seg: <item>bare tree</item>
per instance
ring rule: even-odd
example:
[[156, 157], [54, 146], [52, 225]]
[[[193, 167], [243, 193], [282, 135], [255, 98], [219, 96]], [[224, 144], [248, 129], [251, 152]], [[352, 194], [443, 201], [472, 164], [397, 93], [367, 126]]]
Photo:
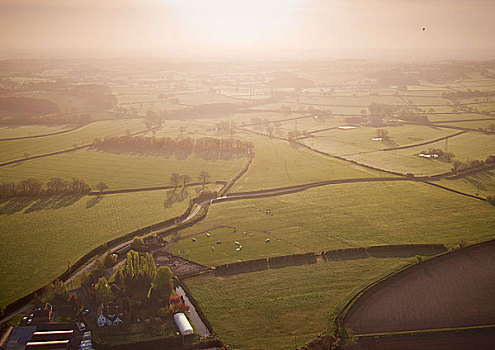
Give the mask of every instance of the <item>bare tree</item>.
[[171, 176], [170, 181], [170, 185], [171, 183], [174, 187], [174, 194], [177, 189], [179, 185], [180, 179], [181, 181], [181, 176], [177, 173], [173, 173]]
[[201, 171], [198, 178], [202, 181], [202, 189], [206, 188], [205, 187], [206, 182], [210, 177], [209, 173], [203, 170], [204, 171]]
[[184, 191], [186, 186], [187, 186], [187, 185], [191, 180], [191, 179], [189, 175], [182, 175], [182, 179], [183, 185], [182, 191]]

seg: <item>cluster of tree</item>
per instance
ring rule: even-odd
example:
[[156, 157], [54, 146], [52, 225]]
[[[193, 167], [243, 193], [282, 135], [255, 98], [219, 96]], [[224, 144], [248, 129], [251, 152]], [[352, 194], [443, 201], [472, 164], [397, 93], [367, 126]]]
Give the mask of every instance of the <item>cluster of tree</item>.
[[377, 138], [381, 138], [383, 140], [388, 140], [389, 138], [389, 134], [387, 129], [378, 129], [376, 130], [377, 136]]
[[480, 127], [479, 130], [487, 132], [495, 133], [495, 124], [493, 123], [491, 124], [489, 124], [488, 127], [484, 128]]
[[4, 97], [0, 99], [0, 114], [41, 114], [60, 113], [60, 109], [57, 104], [45, 99], [36, 98], [20, 97]]
[[452, 172], [456, 173], [463, 172], [471, 170], [480, 169], [484, 167], [485, 166], [490, 166], [495, 164], [495, 155], [490, 155], [484, 161], [482, 160], [470, 160], [466, 162], [456, 161], [453, 162]]
[[411, 108], [403, 107], [392, 105], [375, 103], [371, 103], [369, 107], [368, 106], [370, 116], [368, 118], [373, 118], [390, 119], [395, 117], [399, 119], [416, 123], [424, 124], [429, 123], [428, 117], [420, 111]]
[[144, 122], [147, 128], [150, 129], [156, 127], [160, 127], [163, 123], [163, 119], [157, 112], [150, 110], [148, 110], [145, 117]]
[[425, 154], [429, 154], [431, 155], [435, 154], [439, 157], [436, 159], [444, 161], [449, 162], [455, 157], [454, 153], [450, 152], [443, 151], [442, 149], [436, 148], [429, 148], [427, 152], [423, 151], [421, 153]]
[[396, 68], [395, 69], [382, 71], [374, 73], [373, 77], [377, 79], [379, 84], [383, 86], [388, 86], [393, 85], [397, 86], [404, 85], [416, 85], [419, 83], [416, 77], [409, 74], [402, 72], [400, 69]]
[[88, 111], [96, 111], [112, 109], [118, 102], [116, 97], [112, 93], [111, 89], [104, 85], [90, 84], [86, 84], [82, 85], [68, 85], [58, 93], [63, 97], [70, 99], [77, 99], [83, 110]]
[[461, 91], [443, 92], [441, 96], [444, 98], [452, 100], [464, 99], [471, 98], [484, 97], [488, 97], [495, 96], [495, 91], [483, 91], [467, 89], [467, 91]]
[[189, 118], [200, 117], [211, 115], [226, 114], [234, 113], [243, 107], [241, 104], [227, 103], [212, 103], [189, 107], [179, 110], [162, 111], [161, 115], [166, 118], [183, 119]]
[[[190, 176], [186, 174], [184, 175], [180, 175], [177, 173], [173, 173], [171, 176], [169, 183], [174, 186], [174, 188], [173, 192], [175, 193], [175, 192], [182, 183], [182, 191], [184, 191], [187, 184], [191, 182], [191, 180], [192, 180]], [[205, 176], [199, 178], [203, 180], [203, 189], [204, 187], [207, 179], [209, 178], [209, 174], [207, 172], [201, 173]]]
[[422, 81], [426, 81], [436, 83], [448, 82], [463, 78], [465, 77], [466, 68], [462, 62], [450, 62], [446, 64], [444, 63], [433, 64], [420, 70], [418, 75], [418, 79]]
[[110, 150], [140, 152], [155, 152], [161, 154], [179, 154], [185, 156], [189, 156], [193, 153], [206, 159], [230, 158], [234, 155], [251, 155], [255, 152], [253, 143], [236, 139], [221, 139], [206, 137], [197, 139], [189, 138], [171, 138], [167, 137], [163, 138], [127, 135], [119, 137], [108, 137], [104, 139], [96, 138], [93, 141], [93, 146], [98, 149], [103, 150]]
[[267, 118], [263, 119], [259, 118], [255, 117], [257, 118], [252, 118], [251, 121], [254, 125], [253, 124], [253, 129], [258, 131], [261, 132], [267, 133], [271, 138], [275, 132], [280, 133], [280, 128], [282, 124], [279, 122], [270, 122]]
[[44, 184], [40, 181], [34, 178], [29, 178], [16, 183], [13, 182], [9, 183], [0, 183], [0, 198], [5, 199], [17, 197], [34, 197], [58, 195], [79, 194], [85, 194], [91, 192], [91, 187], [83, 180], [76, 178], [74, 178], [69, 182], [59, 178], [53, 178]]
[[393, 105], [374, 103], [375, 102], [371, 103], [369, 107], [368, 106], [369, 114], [372, 116], [376, 116], [382, 118], [392, 118], [399, 108], [396, 106], [391, 106]]
[[171, 314], [180, 313], [180, 312], [184, 313], [188, 311], [189, 311], [189, 306], [186, 305], [182, 297], [180, 296], [170, 296], [169, 301], [169, 310]]
[[164, 300], [168, 300], [173, 289], [172, 272], [168, 267], [162, 266], [157, 269], [153, 256], [148, 253], [143, 255], [132, 250], [127, 253], [127, 259], [125, 265], [119, 268], [115, 277], [115, 281], [125, 295], [137, 300], [148, 300], [154, 304], [163, 303]]
[[314, 87], [315, 83], [311, 80], [299, 77], [295, 73], [291, 72], [275, 72], [272, 79], [268, 82], [271, 87], [289, 88], [293, 88], [300, 89]]

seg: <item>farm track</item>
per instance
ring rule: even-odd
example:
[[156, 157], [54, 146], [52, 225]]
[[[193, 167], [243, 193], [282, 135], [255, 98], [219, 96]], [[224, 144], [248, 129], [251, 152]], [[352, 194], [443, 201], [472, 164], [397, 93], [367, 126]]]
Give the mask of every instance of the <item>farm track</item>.
[[352, 329], [354, 333], [359, 335], [424, 330], [478, 326], [495, 324], [495, 301], [492, 293], [495, 288], [495, 239], [452, 252], [444, 254], [408, 268], [377, 283], [373, 284], [350, 303], [343, 313], [343, 320], [346, 326]]

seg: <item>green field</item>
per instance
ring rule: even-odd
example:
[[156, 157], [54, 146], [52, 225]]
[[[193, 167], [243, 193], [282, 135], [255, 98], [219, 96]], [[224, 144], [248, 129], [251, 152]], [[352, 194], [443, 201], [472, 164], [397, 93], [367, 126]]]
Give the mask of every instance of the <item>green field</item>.
[[480, 119], [484, 119], [488, 117], [480, 114], [472, 113], [462, 113], [456, 112], [458, 113], [440, 114], [429, 114], [429, 119], [431, 122], [446, 121], [454, 121], [452, 122], [463, 120]]
[[103, 180], [111, 189], [131, 188], [170, 185], [169, 181], [172, 174], [189, 175], [193, 182], [199, 182], [198, 175], [203, 169], [210, 174], [210, 181], [222, 180], [227, 181], [246, 165], [247, 159], [243, 157], [230, 160], [222, 160], [210, 161], [194, 156], [190, 156], [184, 159], [179, 159], [175, 156], [167, 157], [156, 155], [142, 155], [125, 153], [119, 154], [89, 150], [79, 150], [79, 151], [62, 154], [40, 159], [31, 160], [12, 166], [0, 167], [0, 182], [17, 182], [27, 178], [32, 177], [44, 182], [54, 177], [59, 177], [67, 181], [74, 177], [84, 179], [91, 187]]
[[[478, 242], [495, 238], [495, 209], [487, 203], [459, 195], [421, 183], [413, 182], [396, 182], [392, 183], [366, 183], [331, 185], [283, 196], [213, 204], [206, 219], [180, 233], [184, 238], [173, 247], [173, 252], [208, 266], [218, 265], [239, 260], [247, 260], [270, 256], [320, 251], [324, 250], [385, 244], [440, 243], [452, 246], [461, 241]], [[235, 251], [235, 241], [244, 246], [241, 251]], [[220, 225], [229, 225], [224, 228], [216, 228]], [[270, 209], [271, 215], [266, 214], [266, 209]], [[222, 241], [221, 245], [214, 244], [218, 240]], [[206, 237], [206, 232], [211, 234], [210, 238]], [[268, 237], [271, 243], [264, 243]], [[196, 242], [191, 241], [194, 235]]]
[[184, 212], [190, 202], [186, 199], [166, 209], [163, 204], [166, 196], [166, 191], [155, 191], [151, 192], [116, 195], [104, 195], [99, 202], [96, 197], [82, 197], [73, 204], [68, 206], [45, 203], [38, 201], [27, 206], [27, 210], [20, 210], [10, 214], [6, 214], [27, 204], [20, 200], [13, 200], [1, 204], [2, 212], [0, 218], [2, 237], [0, 248], [0, 278], [2, 285], [0, 292], [0, 306], [3, 307], [17, 298], [44, 285], [65, 270], [69, 261], [74, 262], [95, 247], [105, 242], [137, 229], [172, 217]]
[[347, 300], [368, 283], [410, 262], [410, 259], [371, 259], [364, 260], [331, 262], [269, 270], [226, 277], [205, 276], [187, 279], [185, 282], [199, 303], [220, 339], [232, 349], [292, 349], [304, 345], [321, 333], [329, 332], [332, 327], [332, 317]]
[[[465, 134], [449, 138], [447, 146], [445, 140], [426, 145], [412, 148], [383, 152], [366, 152], [363, 148], [359, 154], [359, 149], [353, 149], [356, 151], [345, 155], [345, 158], [378, 168], [403, 173], [413, 173], [417, 176], [432, 175], [447, 172], [452, 169], [452, 163], [439, 160], [421, 158], [416, 155], [431, 148], [435, 148], [444, 150], [447, 148], [448, 152], [453, 152], [456, 157], [452, 159], [464, 162], [475, 159], [484, 160], [490, 155], [494, 154], [494, 144], [495, 140], [494, 135], [488, 135], [476, 132], [470, 132]], [[333, 148], [324, 142], [318, 142], [318, 139], [305, 139], [305, 143], [317, 149], [327, 152], [331, 152]], [[449, 134], [456, 130], [440, 129]]]
[[42, 154], [49, 153], [71, 148], [75, 145], [82, 145], [91, 143], [95, 137], [118, 136], [125, 135], [127, 131], [134, 132], [146, 129], [145, 125], [141, 119], [131, 119], [129, 120], [121, 120], [101, 121], [93, 123], [69, 133], [38, 138], [27, 140], [21, 140], [5, 141], [1, 142], [0, 157], [0, 162], [23, 158], [26, 153], [31, 156]]
[[[335, 129], [313, 134], [313, 137], [302, 140], [302, 143], [304, 143], [333, 155], [343, 155], [402, 146], [413, 145], [453, 134], [457, 131], [427, 126], [415, 125], [402, 125], [404, 126], [384, 127], [380, 128], [366, 127], [359, 127], [349, 130]], [[389, 139], [384, 141], [374, 141], [373, 138], [377, 137], [377, 129], [384, 129], [388, 131]]]
[[0, 127], [0, 139], [6, 138], [25, 137], [47, 134], [64, 131], [75, 127], [71, 125], [51, 126], [45, 126], [37, 125], [35, 126], [29, 125], [26, 126]]
[[233, 191], [244, 191], [301, 184], [325, 180], [382, 176], [388, 176], [376, 171], [365, 169], [349, 163], [320, 155], [305, 148], [299, 145], [292, 145], [287, 142], [275, 139], [254, 135], [248, 137], [255, 143], [255, 157], [248, 171], [234, 186]]
[[434, 183], [459, 191], [473, 195], [484, 197], [491, 196], [495, 195], [495, 170], [481, 172], [468, 176], [459, 179], [453, 180], [444, 179]]

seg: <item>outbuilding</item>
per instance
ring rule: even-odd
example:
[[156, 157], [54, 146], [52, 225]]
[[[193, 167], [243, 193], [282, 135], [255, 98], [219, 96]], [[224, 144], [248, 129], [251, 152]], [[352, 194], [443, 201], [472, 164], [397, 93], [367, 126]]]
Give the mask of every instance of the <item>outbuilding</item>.
[[176, 313], [174, 316], [174, 320], [180, 332], [183, 336], [190, 335], [194, 334], [194, 331], [191, 325], [186, 317], [184, 313]]

